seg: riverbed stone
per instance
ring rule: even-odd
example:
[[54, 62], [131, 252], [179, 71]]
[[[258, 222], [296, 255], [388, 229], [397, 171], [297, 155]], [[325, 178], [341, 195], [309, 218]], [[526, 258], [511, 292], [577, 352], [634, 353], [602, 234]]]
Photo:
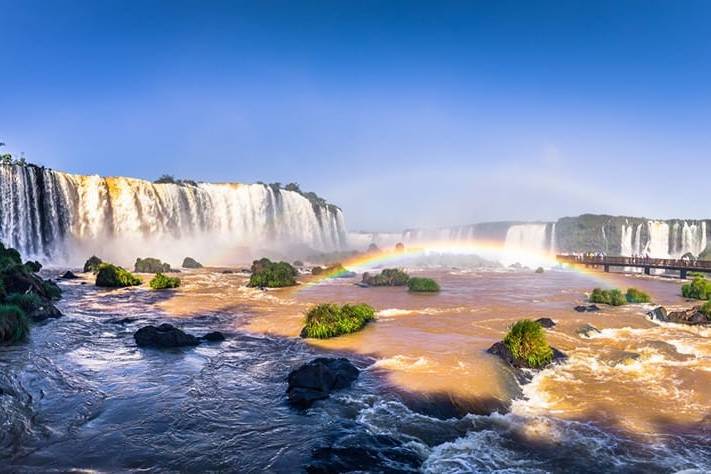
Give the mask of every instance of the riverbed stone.
[[199, 339], [192, 335], [188, 334], [168, 323], [164, 323], [157, 327], [151, 325], [140, 328], [134, 335], [134, 339], [139, 347], [170, 348], [195, 346], [199, 344]]
[[534, 321], [543, 327], [544, 328], [549, 329], [555, 326], [557, 324], [550, 318], [544, 317], [536, 320]]
[[307, 408], [315, 401], [328, 398], [333, 391], [347, 388], [359, 377], [359, 370], [347, 358], [317, 358], [293, 371], [289, 374], [287, 394], [290, 403], [303, 408]]
[[208, 333], [201, 337], [201, 339], [202, 339], [209, 342], [221, 342], [225, 340], [225, 336], [221, 332], [217, 331], [213, 331], [213, 332]]
[[602, 332], [597, 328], [589, 324], [585, 324], [580, 327], [576, 331], [578, 335], [585, 337], [590, 337], [591, 334], [598, 334]]
[[580, 313], [589, 312], [596, 312], [600, 311], [600, 309], [597, 305], [593, 304], [590, 304], [586, 305], [579, 305], [574, 308], [576, 312], [582, 312]]
[[71, 271], [67, 271], [59, 278], [64, 279], [76, 279], [81, 278]]

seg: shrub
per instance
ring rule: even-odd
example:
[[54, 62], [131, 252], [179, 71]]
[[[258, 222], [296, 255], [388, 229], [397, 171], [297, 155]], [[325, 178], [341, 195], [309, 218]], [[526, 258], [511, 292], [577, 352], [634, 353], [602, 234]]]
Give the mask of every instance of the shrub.
[[42, 265], [37, 261], [29, 261], [25, 262], [25, 267], [32, 273], [37, 273], [42, 269]]
[[134, 271], [138, 273], [155, 273], [170, 272], [171, 268], [169, 264], [161, 262], [159, 259], [149, 257], [142, 259], [137, 257], [134, 267]]
[[42, 283], [43, 288], [47, 297], [51, 299], [56, 300], [61, 298], [62, 292], [61, 288], [53, 281], [49, 280], [44, 280]]
[[702, 305], [699, 309], [699, 311], [707, 317], [707, 319], [711, 320], [711, 301], [708, 301]]
[[628, 303], [650, 303], [651, 299], [649, 295], [642, 291], [635, 288], [629, 288], [625, 294], [625, 298]]
[[253, 262], [252, 271], [248, 285], [250, 287], [267, 287], [274, 288], [291, 286], [296, 285], [297, 270], [286, 262], [272, 262], [268, 259], [264, 258]]
[[380, 274], [375, 275], [371, 275], [364, 272], [362, 282], [370, 286], [402, 286], [407, 285], [410, 276], [402, 270], [392, 268], [394, 269], [383, 269]]
[[531, 320], [525, 319], [517, 322], [513, 325], [504, 339], [504, 344], [515, 358], [526, 362], [529, 367], [534, 368], [539, 368], [551, 362], [553, 357], [553, 353], [552, 349], [546, 340], [544, 331], [541, 325]]
[[198, 269], [203, 267], [203, 265], [194, 259], [190, 257], [186, 257], [183, 261], [182, 266], [183, 268]]
[[162, 273], [158, 273], [150, 280], [149, 284], [152, 289], [157, 290], [172, 288], [176, 288], [180, 286], [181, 282], [180, 278], [166, 276]]
[[346, 304], [340, 307], [335, 304], [320, 304], [313, 307], [306, 312], [305, 325], [301, 333], [301, 337], [308, 338], [316, 338], [323, 339], [351, 333], [358, 331], [371, 321], [375, 319], [375, 310], [370, 306], [366, 304]]
[[0, 342], [6, 342], [13, 343], [24, 339], [29, 333], [29, 322], [27, 317], [22, 309], [15, 305], [7, 304], [0, 304]]
[[26, 293], [22, 294], [18, 293], [14, 293], [7, 296], [4, 303], [19, 307], [24, 313], [28, 314], [43, 306], [43, 301], [36, 293]]
[[600, 304], [605, 304], [613, 306], [619, 306], [624, 305], [626, 301], [625, 297], [619, 289], [603, 290], [599, 288], [595, 288], [592, 292], [590, 298], [590, 302]]
[[98, 270], [96, 280], [96, 286], [105, 287], [124, 287], [140, 285], [142, 280], [121, 267], [108, 263], [102, 263]]
[[416, 277], [411, 277], [408, 281], [408, 287], [409, 291], [414, 292], [436, 292], [440, 291], [440, 287], [438, 283], [432, 279], [428, 278]]
[[93, 254], [85, 263], [83, 269], [85, 273], [91, 272], [95, 274], [98, 273], [100, 265], [104, 262], [98, 257]]
[[705, 279], [704, 275], [697, 273], [693, 273], [693, 280], [689, 283], [682, 285], [681, 291], [683, 296], [686, 298], [704, 300], [708, 300], [711, 296], [711, 282]]

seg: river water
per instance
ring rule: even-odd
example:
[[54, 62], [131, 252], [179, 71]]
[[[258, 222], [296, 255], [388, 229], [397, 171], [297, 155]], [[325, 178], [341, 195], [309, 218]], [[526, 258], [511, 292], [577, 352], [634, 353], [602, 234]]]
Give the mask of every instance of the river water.
[[[66, 294], [60, 305], [66, 316], [34, 327], [29, 342], [0, 348], [0, 464], [8, 471], [31, 472], [94, 470], [273, 472], [338, 471], [346, 464], [367, 472], [706, 472], [711, 470], [711, 329], [654, 323], [644, 316], [651, 306], [635, 305], [582, 314], [572, 310], [593, 286], [637, 287], [652, 294], [654, 301], [669, 307], [690, 305], [680, 298], [678, 280], [620, 275], [585, 275], [563, 270], [536, 274], [529, 271], [411, 269], [412, 274], [434, 276], [444, 289], [437, 295], [412, 295], [402, 288], [358, 288], [354, 279], [337, 279], [293, 288], [265, 292], [244, 287], [246, 276], [207, 270], [184, 272], [180, 290], [156, 293], [145, 287], [109, 291], [76, 281], [62, 282]], [[483, 351], [502, 337], [513, 320], [546, 316], [558, 322], [547, 334], [551, 344], [569, 354], [569, 361], [538, 373], [530, 384], [519, 386], [504, 365]], [[364, 370], [356, 384], [303, 412], [292, 408], [285, 401], [287, 373], [317, 355], [345, 355]], [[366, 302], [378, 309], [378, 320], [359, 333], [311, 344], [298, 338], [304, 311], [311, 303], [324, 302]], [[164, 351], [137, 349], [131, 334], [144, 324], [170, 322], [196, 335], [219, 329], [228, 335], [227, 342], [183, 350]], [[584, 324], [594, 325], [600, 332], [578, 334]]]

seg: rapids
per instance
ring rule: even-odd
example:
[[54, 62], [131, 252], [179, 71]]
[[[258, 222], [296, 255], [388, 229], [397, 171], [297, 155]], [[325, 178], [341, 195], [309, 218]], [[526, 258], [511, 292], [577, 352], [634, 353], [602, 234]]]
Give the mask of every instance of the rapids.
[[[570, 271], [446, 270], [410, 270], [439, 280], [444, 290], [438, 295], [411, 295], [401, 288], [357, 288], [353, 279], [328, 280], [320, 284], [265, 292], [244, 287], [246, 276], [207, 269], [182, 273], [184, 286], [173, 292], [154, 292], [144, 287], [106, 292], [80, 281], [64, 282], [63, 318], [35, 326], [27, 344], [0, 347], [0, 458], [8, 470], [19, 472], [75, 469], [167, 471], [297, 472], [309, 465], [337, 470], [339, 458], [370, 472], [672, 472], [711, 469], [711, 354], [711, 329], [653, 323], [644, 316], [647, 306], [635, 305], [584, 315], [571, 310], [594, 285], [634, 286], [650, 292], [656, 302], [669, 306], [682, 305], [678, 281], [610, 274], [605, 282]], [[570, 355], [569, 362], [540, 372], [529, 385], [519, 386], [499, 361], [483, 352], [518, 318], [551, 316], [559, 324], [547, 333], [552, 344]], [[286, 374], [315, 355], [344, 354], [364, 370], [355, 385], [302, 413], [286, 405]], [[313, 343], [297, 339], [303, 312], [311, 303], [364, 301], [378, 309], [378, 321], [355, 334]], [[137, 349], [131, 334], [143, 324], [167, 321], [198, 335], [217, 329], [229, 335], [227, 342], [187, 350], [161, 351]], [[582, 338], [576, 330], [588, 322], [602, 331]]]

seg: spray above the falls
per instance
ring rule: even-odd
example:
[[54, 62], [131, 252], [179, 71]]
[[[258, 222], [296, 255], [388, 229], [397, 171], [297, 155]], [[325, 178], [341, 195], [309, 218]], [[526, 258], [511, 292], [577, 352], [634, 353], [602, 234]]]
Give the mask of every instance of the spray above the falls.
[[45, 259], [66, 259], [77, 261], [91, 252], [126, 262], [140, 255], [151, 255], [176, 259], [189, 255], [208, 260], [229, 261], [230, 256], [253, 251], [297, 249], [302, 252], [339, 250], [345, 245], [346, 235], [343, 215], [336, 206], [315, 204], [299, 193], [259, 184], [157, 184], [138, 179], [75, 175], [32, 166], [2, 165], [0, 171], [0, 241], [17, 248], [24, 254]]

